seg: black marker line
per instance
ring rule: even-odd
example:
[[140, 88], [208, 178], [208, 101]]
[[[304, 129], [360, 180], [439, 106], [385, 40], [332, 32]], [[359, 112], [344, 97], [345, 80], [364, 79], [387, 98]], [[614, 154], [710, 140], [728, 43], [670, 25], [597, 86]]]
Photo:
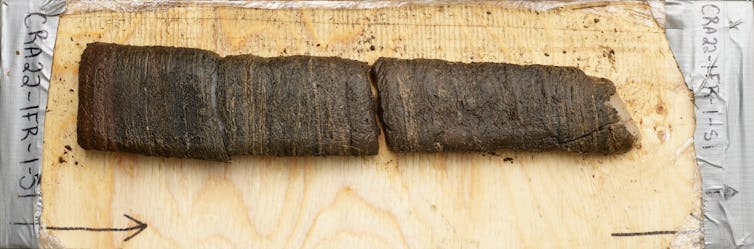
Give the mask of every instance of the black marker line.
[[611, 236], [616, 237], [623, 237], [640, 236], [661, 235], [671, 235], [676, 233], [679, 231], [667, 230], [664, 230], [660, 231], [655, 231], [641, 232], [621, 233], [612, 233]]
[[[78, 231], [101, 232], [119, 232], [126, 231], [137, 230], [137, 231], [124, 239], [124, 241], [127, 241], [134, 237], [146, 229], [148, 225], [128, 215], [124, 214], [125, 217], [134, 222], [138, 224], [135, 226], [124, 228], [102, 228], [80, 227], [71, 227], [51, 226], [47, 226], [44, 228], [50, 230], [73, 231]], [[38, 225], [38, 223], [30, 222], [15, 222], [11, 225]]]
[[39, 108], [38, 104], [37, 106], [34, 106], [24, 107], [19, 110], [23, 110], [21, 111], [25, 110], [29, 110]]
[[17, 195], [18, 198], [22, 198], [35, 197], [41, 196], [41, 194], [28, 194], [26, 195]]

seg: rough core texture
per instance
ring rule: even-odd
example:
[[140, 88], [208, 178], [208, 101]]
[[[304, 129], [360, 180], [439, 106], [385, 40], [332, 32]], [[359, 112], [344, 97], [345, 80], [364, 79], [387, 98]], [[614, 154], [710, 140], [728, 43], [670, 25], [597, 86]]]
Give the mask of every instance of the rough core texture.
[[222, 133], [218, 124], [218, 116], [214, 104], [214, 90], [217, 84], [217, 62], [219, 58], [215, 53], [196, 49], [165, 47], [142, 47], [97, 43], [87, 45], [80, 62], [79, 79], [78, 143], [85, 149], [132, 152], [148, 155], [193, 158], [227, 161], [229, 158], [224, 146]]
[[616, 94], [614, 85], [609, 80], [587, 76], [578, 68], [536, 65], [527, 66], [497, 63], [473, 63], [469, 64], [425, 59], [409, 60], [382, 58], [375, 63], [372, 72], [378, 87], [383, 121], [388, 145], [394, 150], [400, 152], [489, 151], [505, 149], [541, 151], [546, 150], [557, 150], [605, 154], [625, 152], [630, 149], [637, 139], [635, 128]]
[[369, 67], [367, 63], [330, 57], [320, 57], [298, 56], [271, 58], [264, 58], [248, 55], [228, 56], [222, 60], [219, 67], [220, 83], [218, 97], [220, 105], [226, 107], [221, 109], [221, 115], [226, 132], [227, 147], [230, 154], [279, 155], [291, 156], [306, 155], [375, 155], [378, 148], [377, 137], [379, 133], [374, 114], [375, 103], [373, 99], [369, 81]]
[[85, 149], [131, 152], [148, 155], [228, 161], [230, 155], [246, 154], [287, 156], [302, 155], [371, 155], [377, 153], [377, 127], [374, 114], [374, 103], [370, 89], [368, 64], [344, 59], [295, 56], [270, 59], [250, 56], [233, 56], [223, 59], [211, 52], [197, 49], [151, 46], [143, 47], [98, 43], [91, 43], [83, 52], [79, 70], [78, 142]]
[[[369, 67], [366, 63], [332, 57], [295, 56], [270, 58], [242, 55], [221, 58], [216, 54], [205, 50], [157, 46], [145, 47], [92, 43], [83, 52], [79, 70], [78, 142], [85, 149], [132, 152], [148, 155], [228, 161], [231, 155], [305, 156], [310, 155], [375, 155], [378, 150], [375, 107], [370, 86]], [[372, 75], [377, 83], [387, 143], [394, 150], [400, 152], [489, 151], [503, 149], [528, 150], [557, 150], [608, 154], [628, 151], [638, 139], [636, 129], [609, 80], [587, 76], [578, 68], [534, 65], [526, 66], [496, 63], [476, 63], [468, 64], [426, 59], [407, 60], [382, 58], [373, 65]]]

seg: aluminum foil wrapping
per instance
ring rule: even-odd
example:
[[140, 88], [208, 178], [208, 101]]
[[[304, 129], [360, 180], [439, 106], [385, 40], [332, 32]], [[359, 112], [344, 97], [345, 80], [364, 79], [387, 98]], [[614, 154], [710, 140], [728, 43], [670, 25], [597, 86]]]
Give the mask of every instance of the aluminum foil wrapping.
[[0, 195], [0, 219], [4, 224], [0, 225], [0, 248], [37, 247], [39, 234], [39, 219], [41, 215], [42, 202], [40, 190], [44, 116], [52, 64], [52, 59], [58, 21], [58, 15], [64, 11], [65, 2], [50, 0], [4, 0], [1, 7], [2, 35], [0, 39], [2, 62], [2, 76], [0, 80], [0, 130]]
[[672, 49], [689, 88], [694, 92], [696, 111], [695, 149], [703, 183], [704, 217], [703, 229], [706, 248], [754, 248], [754, 173], [750, 169], [754, 154], [754, 133], [749, 130], [754, 124], [754, 84], [754, 46], [753, 9], [751, 1], [669, 1], [666, 6], [667, 16], [666, 32]]

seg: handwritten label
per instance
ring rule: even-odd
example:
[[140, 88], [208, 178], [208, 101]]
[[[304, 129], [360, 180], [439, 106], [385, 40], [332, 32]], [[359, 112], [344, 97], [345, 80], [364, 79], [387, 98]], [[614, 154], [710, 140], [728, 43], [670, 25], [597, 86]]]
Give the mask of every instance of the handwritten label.
[[[0, 141], [4, 146], [0, 153], [0, 217], [5, 217], [4, 224], [0, 224], [0, 248], [38, 248], [39, 224], [42, 205], [41, 200], [42, 154], [45, 113], [55, 39], [60, 14], [65, 10], [65, 2], [60, 0], [4, 0], [0, 6], [2, 29], [2, 50], [0, 63], [2, 70], [0, 89], [0, 128]], [[33, 224], [27, 226], [11, 225], [16, 222]]]
[[[696, 42], [700, 51], [697, 51], [697, 64], [704, 70], [703, 77], [695, 90], [695, 100], [697, 107], [697, 126], [704, 130], [702, 139], [697, 139], [697, 148], [717, 156], [710, 158], [721, 158], [725, 151], [727, 132], [725, 127], [726, 123], [726, 115], [725, 104], [726, 98], [725, 93], [721, 87], [722, 83], [721, 70], [718, 61], [723, 61], [720, 57], [721, 46], [722, 44], [720, 36], [719, 25], [721, 21], [720, 17], [721, 9], [715, 4], [703, 4], [699, 10], [701, 13], [701, 22], [699, 23], [701, 30], [701, 34]], [[721, 159], [705, 159], [700, 160], [701, 165], [721, 168], [722, 164]]]
[[22, 127], [19, 131], [19, 138], [21, 151], [18, 152], [24, 156], [19, 163], [26, 173], [21, 175], [17, 182], [21, 193], [17, 198], [35, 197], [38, 193], [36, 186], [40, 184], [41, 173], [39, 168], [34, 166], [40, 160], [39, 155], [38, 147], [34, 146], [40, 138], [40, 122], [39, 118], [40, 114], [40, 104], [39, 88], [42, 83], [43, 77], [42, 72], [45, 66], [42, 62], [39, 61], [39, 56], [43, 53], [43, 49], [39, 47], [39, 40], [43, 40], [47, 39], [49, 34], [44, 25], [47, 23], [47, 16], [40, 13], [29, 13], [24, 18], [23, 22], [27, 31], [24, 42], [23, 52], [16, 54], [23, 57], [23, 65], [20, 72], [23, 76], [18, 84], [24, 94], [21, 99], [26, 101], [19, 110]]

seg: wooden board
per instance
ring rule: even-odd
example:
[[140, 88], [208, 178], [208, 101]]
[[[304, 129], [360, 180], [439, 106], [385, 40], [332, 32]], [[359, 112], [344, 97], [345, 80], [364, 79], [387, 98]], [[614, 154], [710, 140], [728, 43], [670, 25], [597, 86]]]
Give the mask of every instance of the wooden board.
[[[135, 224], [122, 216], [127, 214], [148, 224], [147, 230], [125, 243], [128, 232], [92, 232], [47, 230], [44, 234], [48, 245], [81, 248], [513, 248], [663, 248], [693, 232], [700, 208], [700, 181], [695, 164], [692, 137], [695, 123], [691, 98], [661, 29], [653, 20], [647, 5], [634, 2], [580, 6], [539, 11], [487, 5], [419, 6], [363, 10], [309, 9], [268, 10], [197, 7], [181, 7], [153, 12], [122, 13], [100, 12], [62, 16], [54, 60], [45, 134], [43, 193], [44, 203], [43, 222], [49, 226], [127, 227]], [[372, 157], [327, 157], [303, 158], [235, 157], [232, 164], [138, 156], [132, 154], [85, 151], [76, 144], [77, 78], [79, 58], [87, 43], [95, 41], [140, 45], [168, 45], [208, 49], [223, 55], [249, 53], [264, 56], [303, 54], [342, 57], [371, 62], [381, 56], [409, 58], [438, 58], [455, 61], [487, 61], [578, 66], [589, 74], [613, 80], [642, 133], [641, 147], [617, 156], [592, 156], [554, 152], [536, 153], [505, 151], [488, 154], [471, 153], [395, 154], [389, 151], [382, 136], [380, 154]], [[610, 233], [655, 231], [680, 230], [679, 234], [623, 237], [613, 237]]]

